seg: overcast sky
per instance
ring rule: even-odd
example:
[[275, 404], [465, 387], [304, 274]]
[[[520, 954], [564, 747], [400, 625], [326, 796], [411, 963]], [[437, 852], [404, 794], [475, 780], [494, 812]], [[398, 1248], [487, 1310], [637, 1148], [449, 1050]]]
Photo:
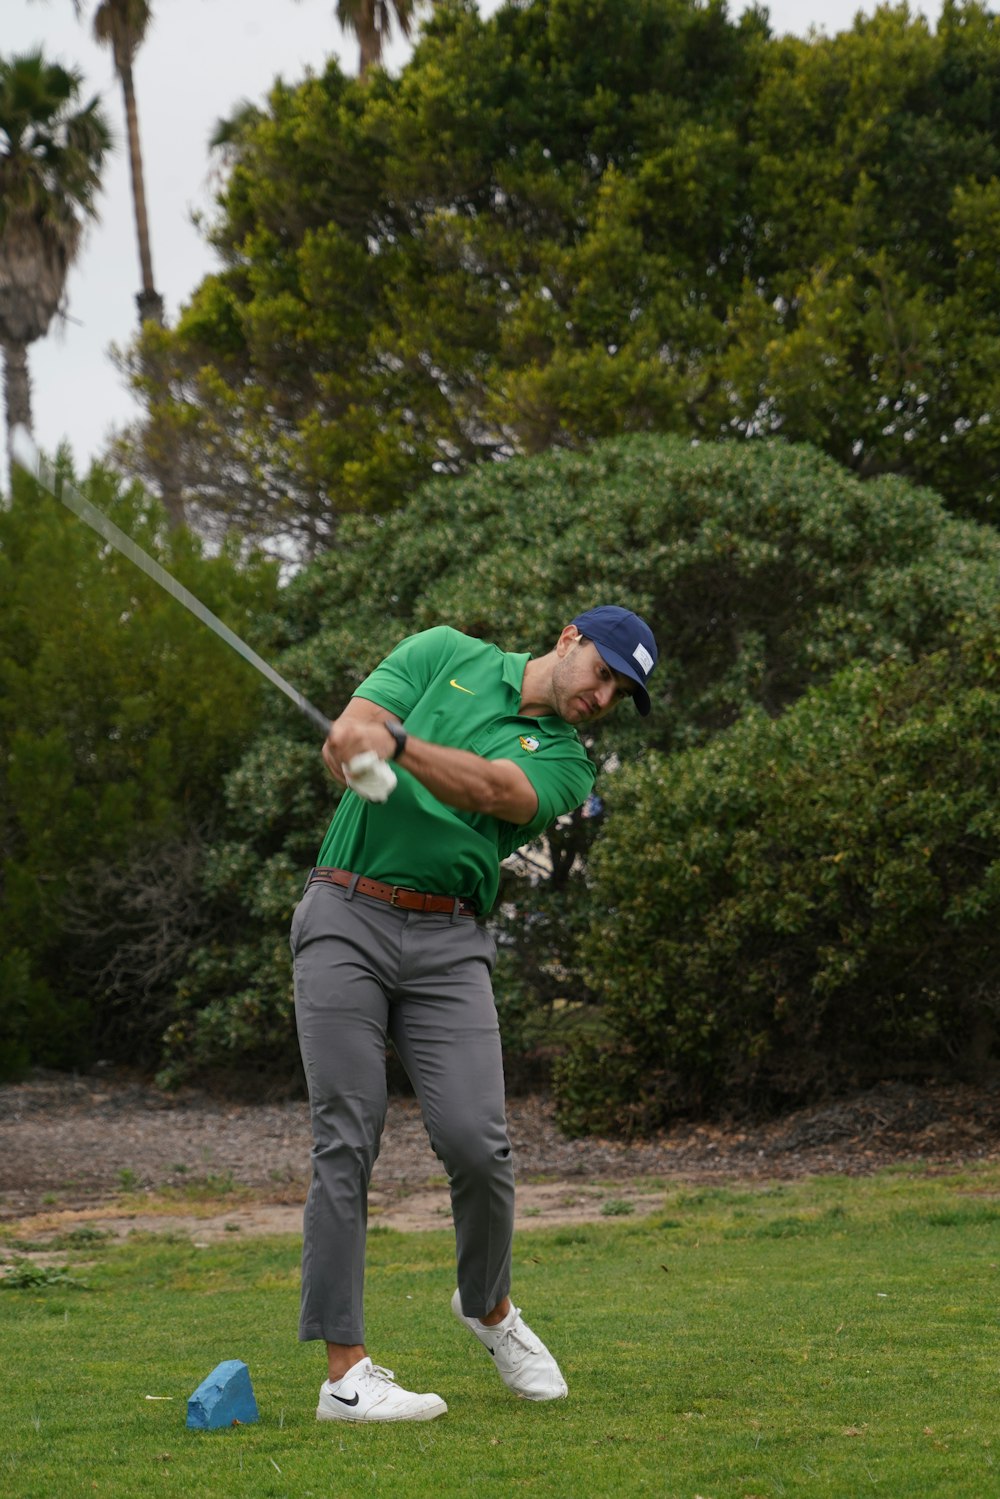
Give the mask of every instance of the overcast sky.
[[[334, 0], [155, 0], [153, 26], [137, 59], [135, 74], [156, 287], [164, 298], [169, 322], [215, 262], [192, 219], [212, 207], [211, 164], [207, 143], [215, 123], [244, 98], [260, 103], [276, 76], [295, 82], [310, 68], [318, 72], [331, 52], [352, 73], [357, 67], [357, 43], [344, 37], [334, 20]], [[68, 286], [68, 318], [29, 350], [36, 441], [48, 452], [68, 440], [80, 472], [102, 451], [110, 432], [135, 416], [136, 407], [107, 356], [111, 343], [127, 344], [136, 329], [139, 276], [120, 92], [109, 53], [91, 42], [89, 23], [76, 22], [71, 0], [0, 0], [0, 53], [6, 58], [40, 46], [48, 59], [82, 69], [87, 97], [99, 92], [115, 134], [116, 150], [106, 171], [98, 225], [91, 229]], [[873, 13], [876, 0], [775, 0], [769, 7], [773, 32], [805, 35], [812, 26], [831, 35], [848, 28], [857, 12]], [[915, 0], [910, 8], [935, 24], [941, 12], [940, 0]], [[398, 43], [389, 51], [389, 67], [396, 71], [408, 55], [408, 45]], [[740, 0], [730, 0], [730, 14], [737, 17], [747, 6]], [[482, 13], [493, 13], [499, 0], [479, 0]], [[92, 16], [96, 0], [85, 0], [85, 10]]]

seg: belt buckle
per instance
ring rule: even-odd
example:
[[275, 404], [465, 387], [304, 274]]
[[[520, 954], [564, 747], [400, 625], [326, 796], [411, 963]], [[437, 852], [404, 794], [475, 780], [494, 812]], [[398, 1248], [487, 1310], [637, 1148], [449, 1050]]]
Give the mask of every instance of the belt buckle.
[[397, 885], [391, 886], [391, 893], [389, 899], [389, 904], [393, 907], [400, 908], [398, 897], [399, 893], [415, 893], [414, 888]]

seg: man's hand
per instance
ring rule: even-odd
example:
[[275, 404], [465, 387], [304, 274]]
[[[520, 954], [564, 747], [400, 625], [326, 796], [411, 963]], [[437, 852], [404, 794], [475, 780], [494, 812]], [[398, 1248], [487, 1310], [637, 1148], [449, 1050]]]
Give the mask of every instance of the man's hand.
[[322, 750], [324, 762], [333, 777], [343, 785], [348, 785], [347, 764], [365, 752], [373, 752], [378, 759], [384, 761], [392, 758], [396, 743], [385, 726], [386, 718], [396, 718], [377, 704], [362, 698], [353, 698], [343, 712], [334, 722]]

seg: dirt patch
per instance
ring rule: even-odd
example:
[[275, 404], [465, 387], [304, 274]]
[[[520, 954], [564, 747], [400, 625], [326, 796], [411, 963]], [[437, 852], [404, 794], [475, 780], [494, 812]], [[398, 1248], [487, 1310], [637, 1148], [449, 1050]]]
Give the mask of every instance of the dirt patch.
[[[170, 1200], [152, 1200], [143, 1208], [128, 1202], [86, 1208], [50, 1210], [32, 1214], [6, 1225], [6, 1232], [39, 1247], [21, 1252], [47, 1263], [56, 1258], [46, 1246], [73, 1242], [77, 1253], [85, 1251], [87, 1239], [80, 1231], [120, 1240], [136, 1234], [154, 1234], [186, 1239], [201, 1248], [238, 1237], [301, 1234], [303, 1204], [245, 1199], [235, 1203], [207, 1202], [194, 1212]], [[573, 1180], [521, 1184], [518, 1189], [516, 1223], [518, 1229], [572, 1225], [621, 1217], [642, 1217], [663, 1207], [664, 1186], [660, 1181], [635, 1180], [606, 1187], [583, 1187]], [[448, 1188], [426, 1187], [409, 1192], [388, 1194], [373, 1191], [369, 1211], [369, 1225], [406, 1232], [448, 1228], [452, 1222]]]
[[[309, 1123], [305, 1102], [235, 1106], [195, 1092], [173, 1097], [129, 1078], [43, 1076], [0, 1089], [0, 1223], [9, 1235], [35, 1240], [60, 1237], [86, 1226], [120, 1236], [138, 1232], [174, 1233], [205, 1244], [238, 1235], [299, 1232], [308, 1179]], [[549, 1226], [641, 1215], [661, 1208], [667, 1186], [682, 1182], [764, 1181], [814, 1174], [864, 1174], [893, 1163], [915, 1161], [945, 1168], [1000, 1158], [1000, 1088], [888, 1085], [754, 1126], [680, 1123], [649, 1141], [630, 1144], [609, 1139], [568, 1140], [555, 1126], [552, 1101], [543, 1096], [510, 1099], [508, 1117], [518, 1182], [517, 1227]], [[396, 1229], [415, 1230], [450, 1226], [449, 1196], [441, 1165], [430, 1148], [415, 1101], [394, 1098], [372, 1184], [371, 1222]]]

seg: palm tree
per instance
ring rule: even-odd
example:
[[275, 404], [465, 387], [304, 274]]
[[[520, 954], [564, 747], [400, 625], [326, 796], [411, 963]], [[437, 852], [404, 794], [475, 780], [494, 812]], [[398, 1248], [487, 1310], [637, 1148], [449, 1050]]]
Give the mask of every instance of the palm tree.
[[[162, 328], [165, 320], [163, 298], [155, 288], [133, 72], [135, 58], [144, 40], [152, 18], [152, 7], [148, 0], [99, 0], [94, 10], [92, 28], [95, 41], [111, 49], [116, 73], [121, 83], [125, 109], [133, 201], [140, 265], [141, 287], [136, 297], [140, 328], [149, 320]], [[157, 462], [154, 475], [171, 527], [175, 529], [185, 523], [185, 506], [177, 478], [176, 458], [169, 446]], [[167, 392], [159, 377], [154, 375], [151, 397], [152, 407], [167, 397]], [[79, 17], [86, 8], [86, 0], [72, 0]]]
[[385, 44], [391, 35], [394, 17], [403, 36], [409, 39], [416, 7], [416, 0], [337, 0], [337, 20], [344, 30], [352, 32], [357, 36], [360, 48], [359, 78], [364, 79], [370, 68], [380, 65]]
[[[140, 325], [150, 319], [162, 327], [164, 320], [164, 303], [154, 284], [137, 108], [133, 78], [133, 63], [146, 34], [152, 13], [148, 0], [100, 0], [93, 17], [93, 34], [98, 44], [111, 48], [116, 72], [122, 85], [125, 110], [133, 200], [140, 263], [141, 289], [136, 298]], [[83, 12], [84, 0], [72, 0], [78, 16]]]
[[67, 274], [80, 249], [83, 230], [88, 219], [96, 218], [95, 202], [103, 163], [111, 144], [110, 132], [96, 98], [76, 109], [82, 78], [79, 72], [44, 62], [40, 50], [0, 61], [0, 345], [3, 349], [8, 451], [15, 426], [32, 429], [30, 380], [27, 359], [28, 345], [46, 334], [54, 316], [63, 309]]

